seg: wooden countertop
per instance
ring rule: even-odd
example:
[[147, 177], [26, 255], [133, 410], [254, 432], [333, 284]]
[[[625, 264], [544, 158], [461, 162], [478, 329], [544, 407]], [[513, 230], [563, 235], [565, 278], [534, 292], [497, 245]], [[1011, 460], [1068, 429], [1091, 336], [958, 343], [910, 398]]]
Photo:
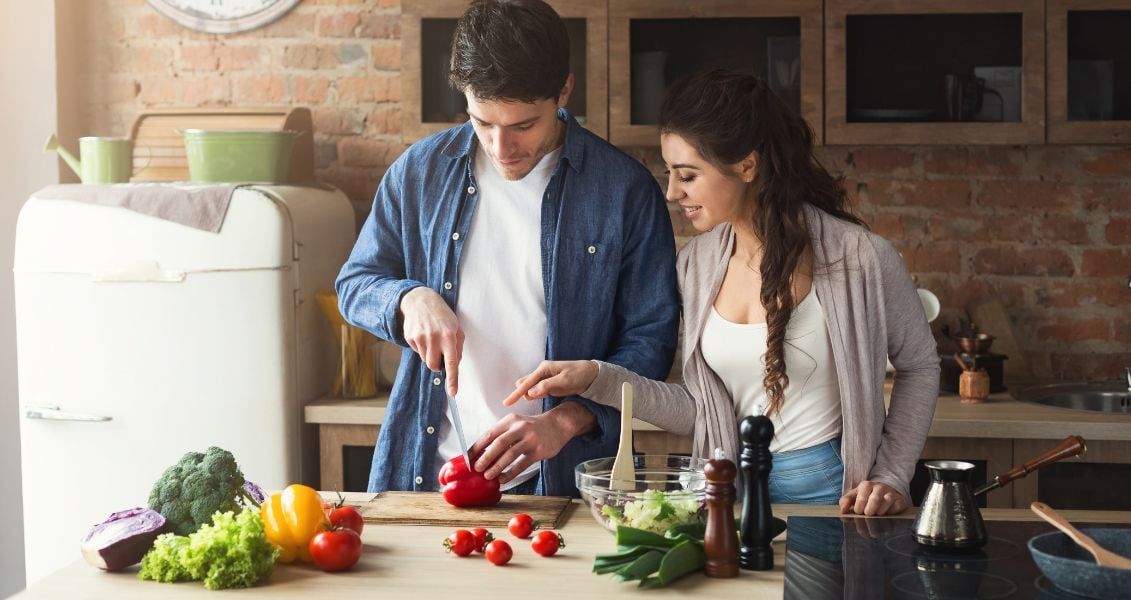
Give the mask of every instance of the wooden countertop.
[[[581, 501], [574, 501], [573, 511], [562, 530], [568, 546], [551, 560], [536, 556], [525, 541], [516, 540], [504, 531], [493, 532], [510, 543], [516, 554], [509, 565], [497, 568], [479, 555], [461, 559], [443, 552], [439, 542], [455, 528], [366, 524], [363, 536], [365, 548], [360, 562], [348, 573], [324, 573], [310, 565], [278, 565], [272, 575], [257, 587], [224, 593], [294, 599], [367, 597], [420, 599], [429, 598], [463, 598], [473, 589], [473, 596], [488, 598], [500, 593], [535, 595], [541, 600], [564, 597], [573, 600], [607, 597], [616, 593], [641, 594], [635, 584], [616, 582], [611, 575], [598, 576], [591, 573], [593, 555], [615, 551], [612, 536], [593, 520]], [[136, 567], [120, 573], [102, 572], [80, 560], [36, 583], [15, 598], [23, 599], [94, 598], [218, 598], [217, 593], [208, 591], [200, 583], [162, 584], [136, 579]], [[775, 541], [775, 570], [764, 572], [743, 571], [737, 579], [711, 579], [699, 574], [691, 575], [664, 589], [647, 590], [647, 596], [686, 596], [691, 593], [714, 599], [782, 598], [785, 542]], [[1131, 523], [1131, 512], [1061, 511], [1068, 520], [1082, 522]], [[778, 516], [835, 516], [837, 508], [829, 506], [776, 505], [773, 512]], [[986, 520], [1038, 520], [1028, 509], [981, 509]], [[351, 499], [364, 499], [372, 495], [351, 493]]]
[[[1131, 441], [1131, 415], [1110, 414], [1050, 407], [1016, 400], [1007, 393], [992, 394], [988, 402], [979, 404], [963, 404], [955, 394], [940, 395], [929, 436], [936, 437], [1020, 439], [1061, 439], [1070, 434], [1080, 435], [1087, 440]], [[383, 419], [388, 400], [388, 396], [351, 400], [322, 399], [305, 406], [305, 422], [315, 424], [344, 424], [379, 425]], [[634, 418], [634, 431], [662, 431], [652, 425]]]

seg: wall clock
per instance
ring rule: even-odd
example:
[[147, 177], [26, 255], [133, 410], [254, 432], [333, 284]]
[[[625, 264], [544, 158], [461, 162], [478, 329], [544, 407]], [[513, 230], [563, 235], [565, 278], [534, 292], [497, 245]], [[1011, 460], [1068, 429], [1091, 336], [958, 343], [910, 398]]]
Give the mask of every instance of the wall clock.
[[154, 9], [183, 26], [196, 30], [213, 33], [231, 33], [253, 29], [267, 24], [279, 18], [302, 0], [146, 0]]

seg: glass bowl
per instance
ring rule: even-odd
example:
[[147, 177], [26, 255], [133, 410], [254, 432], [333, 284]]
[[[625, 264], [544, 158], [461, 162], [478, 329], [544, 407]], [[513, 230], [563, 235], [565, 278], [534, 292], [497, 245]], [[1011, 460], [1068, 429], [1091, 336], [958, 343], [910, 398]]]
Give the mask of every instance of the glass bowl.
[[663, 533], [670, 527], [705, 520], [705, 490], [707, 481], [703, 471], [708, 460], [672, 455], [638, 455], [633, 457], [636, 474], [630, 490], [610, 490], [611, 472], [615, 458], [594, 459], [579, 464], [575, 469], [575, 483], [594, 519], [604, 528], [614, 533], [618, 524]]

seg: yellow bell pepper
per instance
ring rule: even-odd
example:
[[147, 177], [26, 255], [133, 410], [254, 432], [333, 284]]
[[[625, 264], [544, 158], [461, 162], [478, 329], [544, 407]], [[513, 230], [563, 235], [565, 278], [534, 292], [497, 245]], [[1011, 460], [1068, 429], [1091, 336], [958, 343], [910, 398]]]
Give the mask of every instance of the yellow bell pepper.
[[305, 562], [313, 561], [309, 550], [309, 543], [316, 533], [326, 528], [328, 521], [323, 505], [323, 500], [315, 489], [299, 484], [294, 484], [287, 487], [280, 493], [272, 494], [261, 506], [261, 514], [267, 539], [281, 550], [279, 560], [288, 563], [293, 561], [297, 558]]

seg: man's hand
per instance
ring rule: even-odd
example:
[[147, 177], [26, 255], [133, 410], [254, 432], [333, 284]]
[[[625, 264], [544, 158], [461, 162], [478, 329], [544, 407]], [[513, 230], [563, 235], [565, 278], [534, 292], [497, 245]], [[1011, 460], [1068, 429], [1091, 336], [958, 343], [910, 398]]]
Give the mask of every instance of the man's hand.
[[475, 471], [482, 472], [488, 480], [499, 476], [500, 485], [506, 483], [526, 470], [530, 465], [556, 456], [569, 440], [590, 430], [595, 426], [596, 418], [589, 410], [575, 402], [565, 402], [541, 415], [528, 416], [508, 414], [492, 427], [468, 450], [471, 455], [481, 454], [475, 463]]
[[909, 502], [904, 496], [886, 484], [864, 480], [854, 489], [841, 498], [839, 502], [839, 507], [842, 514], [846, 514], [851, 512], [859, 515], [876, 516], [901, 513], [909, 507]]
[[457, 317], [441, 296], [428, 287], [417, 287], [405, 294], [401, 301], [400, 310], [402, 316], [404, 336], [410, 348], [419, 355], [429, 369], [435, 372], [445, 370], [447, 392], [449, 396], [455, 396], [458, 390], [458, 368], [462, 354], [464, 335], [459, 325]]
[[536, 370], [516, 382], [516, 390], [503, 401], [503, 406], [511, 406], [520, 399], [535, 400], [548, 396], [562, 397], [579, 394], [589, 388], [597, 376], [599, 370], [597, 364], [588, 360], [577, 360], [573, 361], [543, 361]]

